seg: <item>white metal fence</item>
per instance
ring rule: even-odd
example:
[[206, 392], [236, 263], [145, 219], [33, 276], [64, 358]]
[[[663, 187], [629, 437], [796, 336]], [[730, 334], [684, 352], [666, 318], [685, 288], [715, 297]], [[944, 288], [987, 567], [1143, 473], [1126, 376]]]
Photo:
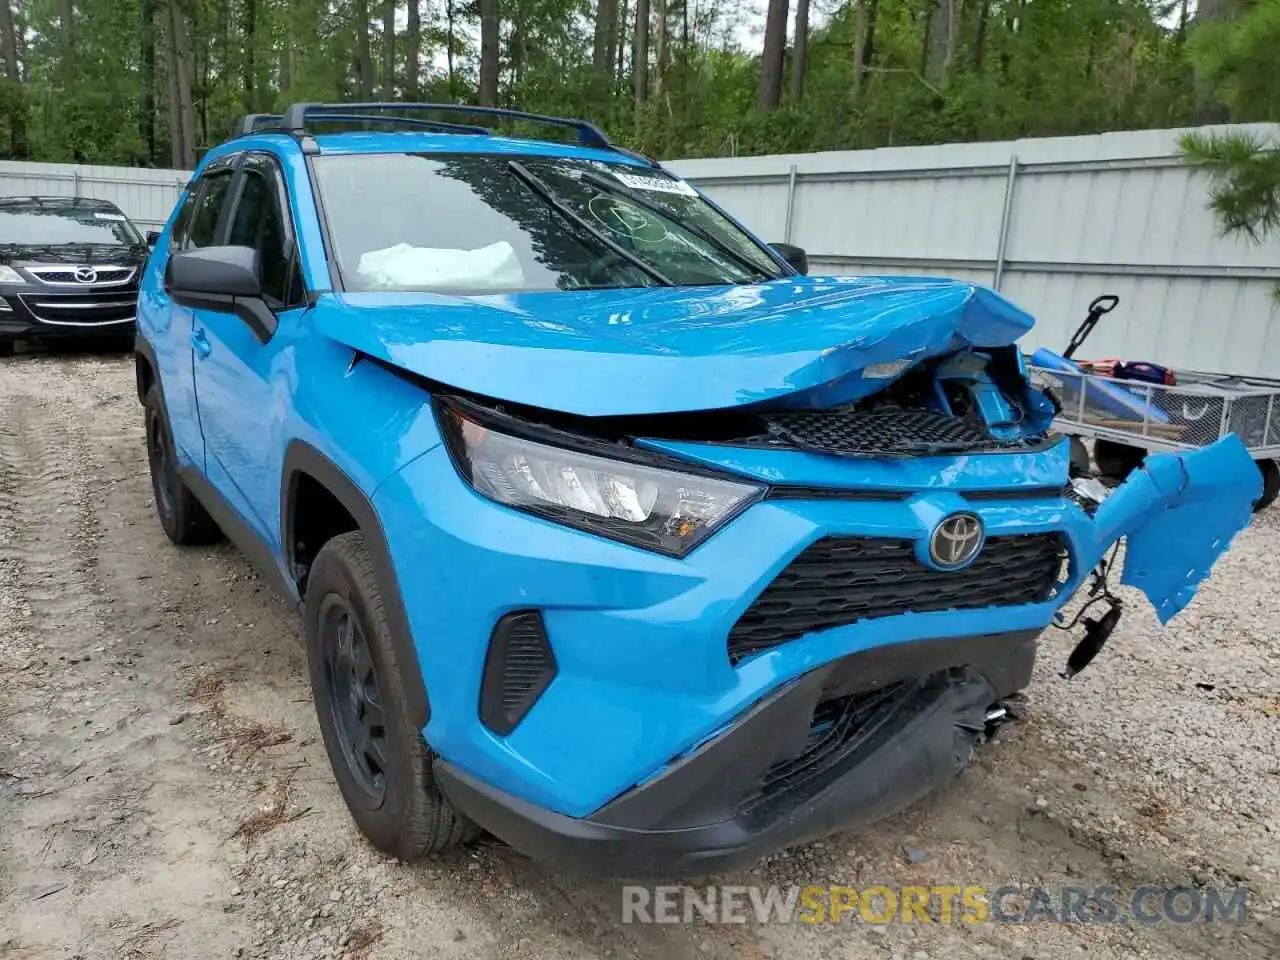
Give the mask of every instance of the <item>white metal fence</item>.
[[[1272, 292], [1280, 281], [1280, 239], [1260, 245], [1221, 237], [1206, 204], [1208, 180], [1180, 163], [1175, 152], [1178, 131], [1144, 131], [1078, 137], [762, 157], [672, 161], [667, 166], [696, 183], [766, 239], [791, 241], [807, 248], [814, 273], [906, 273], [946, 275], [995, 286], [1040, 320], [1025, 343], [1062, 348], [1093, 296], [1109, 291], [1121, 296], [1121, 306], [1100, 323], [1085, 352], [1094, 357], [1119, 356], [1186, 368], [1280, 377], [1280, 307]], [[113, 201], [145, 228], [164, 223], [188, 172], [83, 165], [0, 162], [0, 195], [49, 194], [94, 196]]]
[[1094, 357], [1119, 356], [1186, 368], [1280, 377], [1280, 310], [1272, 293], [1280, 280], [1280, 238], [1261, 245], [1222, 237], [1206, 205], [1208, 179], [1180, 163], [1175, 151], [1179, 131], [1144, 131], [1077, 137], [761, 157], [674, 161], [666, 166], [692, 181], [766, 239], [791, 241], [807, 249], [814, 273], [855, 274], [896, 273], [947, 275], [993, 286], [1039, 318], [1025, 344], [1062, 348], [1096, 294], [1119, 294], [1121, 306], [1100, 322], [1084, 353]]

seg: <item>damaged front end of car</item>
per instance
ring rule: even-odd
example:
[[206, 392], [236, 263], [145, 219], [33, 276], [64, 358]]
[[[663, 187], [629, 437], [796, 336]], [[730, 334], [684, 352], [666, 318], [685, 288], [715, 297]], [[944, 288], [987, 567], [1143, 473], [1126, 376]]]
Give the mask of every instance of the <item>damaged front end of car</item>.
[[[1127, 542], [1123, 581], [1144, 591], [1163, 620], [1177, 614], [1250, 515], [1259, 473], [1233, 437], [1192, 453], [1155, 455], [1100, 502], [1070, 485], [1068, 444], [1053, 432], [1055, 401], [1031, 382], [1016, 342], [1032, 321], [993, 292], [938, 280], [807, 278], [699, 295], [700, 314], [681, 290], [590, 294], [575, 319], [548, 323], [536, 294], [467, 306], [432, 338], [405, 330], [379, 339], [336, 321], [329, 328], [379, 364], [414, 378], [429, 391], [442, 442], [384, 485], [379, 503], [411, 502], [418, 513], [388, 516], [393, 526], [430, 528], [398, 562], [426, 572], [445, 541], [452, 558], [437, 591], [460, 602], [423, 608], [421, 634], [482, 637], [483, 661], [459, 666], [457, 650], [419, 643], [425, 673], [479, 678], [481, 724], [466, 681], [436, 694], [426, 736], [438, 752], [437, 777], [455, 804], [483, 826], [536, 858], [577, 872], [692, 875], [744, 865], [765, 853], [840, 829], [857, 829], [942, 786], [962, 768], [1030, 679], [1039, 636], [1080, 589], [1088, 590], [1085, 638], [1064, 672], [1079, 672], [1120, 618], [1108, 577], [1118, 541]], [[483, 344], [461, 335], [463, 319], [492, 327]], [[502, 632], [519, 616], [519, 637]]]

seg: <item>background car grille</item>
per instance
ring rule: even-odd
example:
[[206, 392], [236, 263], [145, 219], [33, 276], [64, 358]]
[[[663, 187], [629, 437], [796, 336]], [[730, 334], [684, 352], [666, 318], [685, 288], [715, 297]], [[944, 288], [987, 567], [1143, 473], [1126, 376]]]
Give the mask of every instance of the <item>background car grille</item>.
[[734, 625], [728, 640], [729, 659], [735, 664], [744, 658], [815, 631], [912, 611], [921, 612], [1009, 606], [1046, 601], [1059, 587], [1066, 547], [1059, 532], [989, 538], [975, 562], [962, 570], [946, 572], [926, 567], [916, 559], [912, 540], [829, 536], [809, 546], [777, 576]]
[[72, 294], [24, 294], [19, 298], [27, 309], [38, 321], [55, 324], [93, 325], [128, 319], [136, 315], [137, 289], [130, 288], [116, 290], [98, 289]]
[[[53, 269], [47, 268], [31, 269], [30, 272], [43, 282], [53, 284], [74, 284], [86, 288], [91, 288], [94, 284], [85, 284], [77, 280], [75, 266], [64, 269]], [[120, 283], [130, 279], [136, 267], [94, 266], [97, 277], [94, 283], [99, 284], [107, 284]]]

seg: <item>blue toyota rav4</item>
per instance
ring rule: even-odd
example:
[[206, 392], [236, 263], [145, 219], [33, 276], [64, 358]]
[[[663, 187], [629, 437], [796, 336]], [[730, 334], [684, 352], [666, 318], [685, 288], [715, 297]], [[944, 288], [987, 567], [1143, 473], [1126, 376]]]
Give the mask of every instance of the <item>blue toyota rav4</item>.
[[[862, 827], [940, 786], [961, 769], [1008, 697], [1028, 684], [1038, 636], [1081, 584], [1106, 612], [1090, 620], [1067, 671], [1079, 670], [1101, 646], [1120, 612], [1106, 579], [1117, 540], [1126, 539], [1123, 581], [1142, 589], [1165, 621], [1180, 610], [1249, 516], [1259, 473], [1235, 437], [1194, 453], [1153, 455], [1103, 500], [1074, 492], [1067, 444], [1049, 430], [1056, 402], [1030, 382], [1017, 341], [1034, 321], [995, 292], [934, 277], [807, 277], [800, 249], [763, 244], [688, 184], [582, 122], [454, 106], [312, 104], [245, 121], [242, 133], [207, 154], [145, 267], [139, 305], [137, 380], [159, 521], [176, 545], [229, 536], [301, 612], [317, 716], [338, 786], [358, 826], [375, 845], [404, 859], [439, 852], [484, 828], [532, 856], [564, 869], [617, 874], [708, 874], [838, 829]], [[525, 137], [537, 123], [574, 141]]]

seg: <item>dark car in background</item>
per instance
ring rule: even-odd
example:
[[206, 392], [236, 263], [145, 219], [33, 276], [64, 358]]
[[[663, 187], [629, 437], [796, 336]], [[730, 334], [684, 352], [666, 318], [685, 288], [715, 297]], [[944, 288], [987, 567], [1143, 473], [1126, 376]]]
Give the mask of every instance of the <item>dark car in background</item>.
[[120, 209], [110, 202], [86, 198], [54, 197], [0, 197], [0, 355], [12, 353], [16, 341], [41, 342], [56, 338], [110, 338], [122, 344], [131, 342], [134, 332], [139, 277], [150, 250], [141, 234]]

